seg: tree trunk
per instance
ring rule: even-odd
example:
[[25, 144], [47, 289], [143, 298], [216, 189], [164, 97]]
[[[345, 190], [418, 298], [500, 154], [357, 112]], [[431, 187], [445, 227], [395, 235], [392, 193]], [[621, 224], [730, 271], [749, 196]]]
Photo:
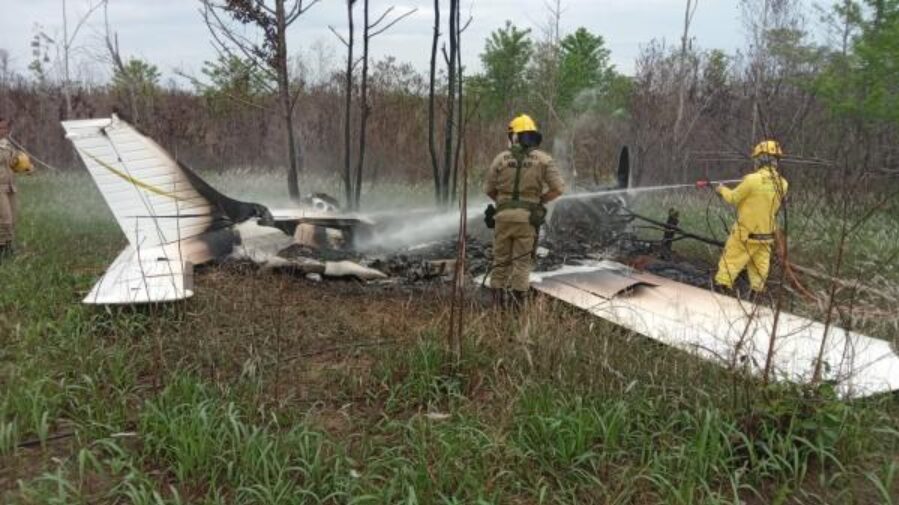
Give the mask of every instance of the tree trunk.
[[347, 0], [348, 33], [347, 46], [347, 59], [345, 79], [344, 132], [344, 170], [345, 202], [347, 206], [353, 206], [353, 190], [351, 146], [351, 116], [353, 69], [354, 27], [354, 23], [352, 9], [354, 0]]
[[463, 95], [463, 73], [461, 53], [461, 9], [457, 7], [456, 14], [456, 58], [452, 64], [457, 66], [457, 91], [458, 95], [457, 114], [457, 124], [455, 157], [453, 162], [452, 189], [451, 201], [455, 201], [457, 196], [457, 191], [458, 175], [461, 151], [463, 147], [464, 132], [465, 126]]
[[436, 145], [436, 138], [435, 125], [436, 121], [435, 112], [435, 100], [436, 88], [435, 90], [437, 52], [439, 37], [440, 15], [440, 9], [439, 0], [434, 0], [434, 23], [431, 53], [429, 77], [428, 131], [429, 152], [431, 158], [435, 188], [435, 201], [439, 204], [441, 200], [441, 183]]
[[367, 98], [369, 42], [369, 0], [364, 0], [363, 5], [363, 44], [362, 69], [360, 91], [360, 127], [359, 148], [355, 180], [353, 209], [357, 210], [360, 208], [361, 192], [366, 144], [366, 138], [367, 122], [369, 114], [369, 110]]
[[70, 72], [70, 47], [69, 43], [67, 9], [66, 0], [62, 0], [63, 14], [63, 39], [64, 75], [63, 90], [65, 101], [66, 110], [64, 119], [69, 119], [72, 115], [71, 89]]
[[284, 0], [276, 0], [277, 44], [276, 53], [277, 75], [279, 92], [288, 139], [288, 148], [289, 164], [287, 178], [289, 196], [291, 200], [298, 201], [300, 197], [298, 179], [296, 139], [293, 123], [293, 106], [290, 95], [287, 56], [286, 33], [287, 26]]
[[753, 60], [753, 71], [754, 83], [752, 107], [752, 117], [750, 145], [754, 145], [759, 138], [758, 134], [760, 119], [760, 113], [761, 87], [764, 74], [763, 69], [765, 54], [767, 50], [767, 45], [764, 41], [765, 32], [768, 26], [769, 4], [768, 0], [764, 0], [762, 3], [763, 8], [761, 26], [755, 28], [754, 38], [756, 55]]
[[689, 42], [689, 31], [693, 14], [694, 7], [693, 0], [687, 0], [685, 9], [681, 51], [679, 64], [678, 101], [675, 123], [673, 128], [674, 152], [676, 159], [676, 163], [681, 164], [681, 180], [687, 180], [687, 166], [683, 159], [681, 150], [682, 142], [681, 128], [685, 111], [687, 88], [687, 61]]
[[456, 97], [456, 82], [457, 74], [456, 70], [457, 32], [456, 26], [457, 22], [456, 14], [459, 0], [450, 0], [449, 19], [449, 46], [447, 91], [446, 118], [444, 136], [444, 161], [442, 177], [442, 190], [441, 201], [445, 205], [449, 204], [449, 196], [450, 176], [452, 171], [454, 130]]

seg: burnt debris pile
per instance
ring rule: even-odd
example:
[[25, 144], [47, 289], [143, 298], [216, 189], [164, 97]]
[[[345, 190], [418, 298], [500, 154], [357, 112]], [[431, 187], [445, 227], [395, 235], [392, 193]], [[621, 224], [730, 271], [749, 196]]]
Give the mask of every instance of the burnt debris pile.
[[[393, 278], [412, 283], [441, 281], [450, 279], [454, 274], [456, 266], [457, 250], [457, 239], [445, 239], [411, 247], [402, 251], [385, 255], [372, 260], [368, 265], [384, 272]], [[485, 273], [488, 269], [491, 261], [489, 244], [482, 241], [475, 237], [468, 237], [466, 243], [466, 271], [472, 275], [479, 275]]]
[[[541, 232], [539, 241], [533, 253], [536, 271], [552, 271], [567, 265], [575, 265], [608, 259], [622, 261], [642, 270], [692, 285], [705, 286], [709, 284], [711, 266], [692, 263], [659, 250], [662, 234], [657, 241], [639, 240], [632, 232], [633, 216], [628, 212], [625, 198], [617, 196], [599, 198], [572, 198], [557, 202]], [[447, 282], [453, 278], [457, 267], [457, 238], [449, 236], [396, 250], [387, 250], [369, 247], [364, 253], [344, 247], [332, 247], [329, 241], [321, 240], [304, 243], [295, 243], [278, 252], [279, 261], [274, 263], [275, 267], [301, 265], [300, 271], [305, 272], [309, 263], [349, 262], [387, 275], [384, 279], [374, 279], [381, 283], [415, 285]], [[465, 270], [466, 277], [475, 278], [490, 273], [492, 262], [492, 244], [487, 230], [479, 230], [467, 236]], [[387, 233], [383, 241], [391, 242]]]
[[551, 212], [545, 235], [547, 241], [572, 253], [586, 254], [616, 246], [627, 232], [628, 226], [632, 218], [626, 211], [626, 200], [622, 197], [609, 196], [602, 198], [573, 198], [557, 202]]

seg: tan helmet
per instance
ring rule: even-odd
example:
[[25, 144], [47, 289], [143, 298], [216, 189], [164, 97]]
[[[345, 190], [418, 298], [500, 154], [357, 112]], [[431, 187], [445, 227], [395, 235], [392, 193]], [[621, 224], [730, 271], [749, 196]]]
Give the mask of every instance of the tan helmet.
[[13, 158], [10, 167], [14, 172], [19, 173], [31, 172], [33, 170], [33, 166], [30, 159], [27, 154], [20, 152]]
[[784, 154], [780, 145], [777, 141], [769, 139], [761, 142], [754, 147], [751, 156], [754, 159], [765, 154], [776, 158], [782, 158]]
[[538, 130], [536, 123], [529, 115], [521, 114], [513, 119], [508, 126], [508, 134], [516, 134], [530, 131], [537, 132]]

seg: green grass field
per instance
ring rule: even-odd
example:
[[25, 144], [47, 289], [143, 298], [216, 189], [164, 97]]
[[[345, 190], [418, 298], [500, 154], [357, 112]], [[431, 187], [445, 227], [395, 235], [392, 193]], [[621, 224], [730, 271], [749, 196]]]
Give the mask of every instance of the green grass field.
[[[846, 404], [835, 400], [826, 388], [768, 387], [662, 347], [563, 306], [540, 299], [527, 319], [504, 317], [473, 305], [460, 363], [444, 350], [447, 297], [443, 288], [368, 287], [349, 282], [316, 284], [302, 279], [221, 267], [198, 273], [198, 295], [188, 302], [158, 307], [107, 309], [80, 305], [79, 300], [125, 242], [87, 176], [43, 174], [23, 181], [18, 257], [0, 264], [0, 496], [5, 503], [106, 504], [480, 503], [859, 504], [899, 502], [899, 401], [889, 396]], [[846, 270], [854, 274], [889, 260], [899, 237], [895, 206], [858, 232]], [[825, 269], [834, 247], [813, 221], [838, 229], [838, 220], [823, 211], [800, 220], [793, 237], [796, 260]], [[679, 198], [639, 204], [655, 213], [677, 203], [686, 226], [702, 230], [706, 222], [704, 201]], [[241, 178], [218, 178], [214, 184], [264, 195], [279, 185], [247, 187]], [[880, 288], [899, 278], [894, 260], [871, 275]], [[428, 192], [394, 188], [406, 200], [428, 202]], [[714, 255], [709, 251], [679, 242], [680, 254]], [[890, 321], [876, 321], [884, 338], [897, 337]]]

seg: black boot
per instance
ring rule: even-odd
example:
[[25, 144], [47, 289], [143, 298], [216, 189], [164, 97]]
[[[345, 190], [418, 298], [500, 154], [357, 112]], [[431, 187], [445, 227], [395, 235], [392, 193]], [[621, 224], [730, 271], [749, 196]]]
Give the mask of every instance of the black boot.
[[716, 293], [722, 294], [728, 296], [733, 297], [737, 296], [733, 288], [722, 285], [717, 283], [713, 283], [712, 287], [712, 291]]
[[4, 244], [0, 246], [0, 262], [13, 256], [13, 248], [11, 244]]
[[528, 298], [528, 291], [511, 290], [509, 293], [510, 297], [510, 306], [513, 311], [517, 312], [523, 310], [527, 302]]
[[505, 307], [505, 290], [498, 288], [491, 288], [492, 306], [494, 310], [503, 310]]
[[765, 304], [768, 300], [767, 291], [763, 289], [759, 290], [751, 289], [749, 295], [749, 301], [754, 305], [761, 305]]

